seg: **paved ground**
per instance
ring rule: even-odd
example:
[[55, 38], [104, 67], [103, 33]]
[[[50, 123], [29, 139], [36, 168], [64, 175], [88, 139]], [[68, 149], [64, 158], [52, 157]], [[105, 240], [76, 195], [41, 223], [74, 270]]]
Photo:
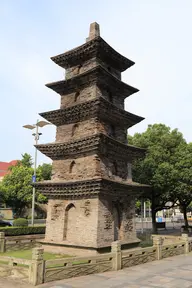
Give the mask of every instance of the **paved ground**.
[[87, 287], [96, 288], [153, 288], [151, 287], [160, 288], [192, 288], [192, 254], [186, 256], [180, 256], [168, 258], [164, 260], [158, 261], [136, 266], [115, 272], [113, 271], [95, 275], [86, 276], [65, 280], [44, 284], [37, 287], [42, 288], [69, 288], [73, 287], [82, 288], [89, 288]]
[[[161, 232], [165, 231], [167, 233], [171, 232], [169, 231], [179, 230], [180, 232], [180, 229], [183, 224], [184, 223], [177, 223], [167, 222], [166, 225], [167, 231], [163, 229], [158, 230]], [[149, 230], [147, 229], [151, 230], [152, 228], [152, 223], [150, 222], [143, 222], [143, 226], [141, 222], [136, 222], [136, 228], [138, 232], [142, 230], [142, 225], [144, 230]]]
[[[164, 260], [158, 261], [153, 262], [124, 269], [125, 270], [107, 272], [95, 275], [86, 276], [64, 280], [48, 283], [38, 286], [38, 288], [89, 288], [149, 288], [192, 288], [192, 253], [187, 256], [182, 255], [180, 256], [168, 258]], [[33, 288], [30, 285], [9, 279], [4, 279], [0, 278], [0, 288]]]

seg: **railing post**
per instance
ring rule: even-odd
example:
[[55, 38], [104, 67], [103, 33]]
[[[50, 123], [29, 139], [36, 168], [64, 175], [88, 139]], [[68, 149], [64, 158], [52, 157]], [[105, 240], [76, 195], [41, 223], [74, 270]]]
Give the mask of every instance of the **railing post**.
[[29, 277], [29, 282], [35, 286], [35, 285], [42, 284], [44, 281], [44, 262], [43, 257], [44, 249], [42, 248], [36, 248], [32, 249], [32, 262], [31, 269]]
[[163, 259], [162, 258], [162, 247], [163, 239], [160, 237], [154, 237], [153, 240], [153, 247], [154, 245], [157, 249], [157, 260]]
[[185, 254], [188, 254], [189, 252], [189, 239], [188, 234], [182, 234], [182, 239], [185, 243]]
[[4, 232], [0, 232], [0, 252], [3, 253], [4, 253], [6, 249], [5, 244], [5, 240], [6, 242], [5, 237], [5, 233]]
[[111, 252], [115, 254], [115, 257], [113, 259], [113, 270], [120, 270], [122, 265], [122, 258], [121, 245], [119, 241], [115, 241], [113, 242], [112, 243], [111, 248]]

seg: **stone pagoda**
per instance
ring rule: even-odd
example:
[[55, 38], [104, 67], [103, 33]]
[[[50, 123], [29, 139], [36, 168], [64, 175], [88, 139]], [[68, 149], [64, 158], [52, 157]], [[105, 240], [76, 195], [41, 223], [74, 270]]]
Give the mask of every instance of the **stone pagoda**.
[[37, 145], [38, 150], [53, 160], [52, 180], [35, 183], [37, 189], [48, 198], [48, 209], [46, 227], [46, 233], [44, 243], [46, 248], [51, 247], [51, 251], [56, 247], [64, 252], [81, 254], [83, 250], [100, 252], [107, 251], [113, 241], [120, 240], [123, 248], [140, 242], [136, 237], [135, 220], [135, 197], [147, 187], [132, 181], [131, 164], [134, 159], [144, 155], [145, 150], [127, 144], [127, 129], [145, 119], [124, 110], [124, 99], [139, 90], [121, 81], [121, 73], [133, 65], [132, 61], [121, 55], [100, 37], [100, 31], [98, 23], [91, 23], [90, 32], [85, 44], [69, 51], [51, 58], [56, 64], [67, 70], [65, 80], [52, 83], [45, 85], [61, 96], [61, 102], [60, 109], [39, 114], [57, 127], [56, 134], [56, 142], [48, 144]]

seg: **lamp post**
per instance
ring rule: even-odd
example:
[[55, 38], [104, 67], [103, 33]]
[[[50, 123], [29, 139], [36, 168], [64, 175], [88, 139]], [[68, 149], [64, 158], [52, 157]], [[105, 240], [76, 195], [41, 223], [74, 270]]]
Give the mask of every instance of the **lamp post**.
[[143, 220], [144, 216], [144, 200], [142, 197], [141, 202], [141, 231], [142, 235], [144, 232], [144, 224], [143, 226], [144, 223], [143, 222], [144, 218]]
[[[39, 138], [42, 133], [39, 133], [39, 127], [41, 128], [47, 125], [50, 125], [50, 123], [46, 121], [41, 121], [37, 120], [36, 124], [31, 125], [29, 124], [23, 126], [23, 128], [29, 129], [31, 130], [35, 129], [35, 133], [31, 134], [34, 136], [35, 141], [35, 145], [39, 144], [38, 143]], [[35, 188], [33, 185], [32, 202], [32, 211], [31, 220], [31, 224], [34, 225], [34, 220], [35, 202]], [[37, 149], [35, 146], [35, 150], [34, 167], [34, 173], [33, 175], [32, 182], [36, 182], [36, 175], [37, 157]]]

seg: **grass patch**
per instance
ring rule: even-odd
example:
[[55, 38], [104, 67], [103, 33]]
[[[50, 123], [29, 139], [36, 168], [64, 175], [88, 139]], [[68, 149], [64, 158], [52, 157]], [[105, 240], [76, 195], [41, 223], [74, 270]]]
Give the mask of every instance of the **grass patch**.
[[139, 245], [141, 248], [144, 248], [153, 246], [153, 244], [152, 240], [147, 240], [145, 241], [141, 241]]
[[6, 261], [1, 260], [0, 263], [1, 264], [7, 265], [9, 263]]
[[[32, 258], [32, 250], [20, 250], [16, 251], [12, 251], [3, 253], [0, 253], [0, 257], [2, 256], [6, 256], [18, 258], [29, 260], [33, 259]], [[55, 254], [50, 253], [46, 252], [44, 252], [44, 260], [51, 260], [63, 258], [67, 258], [70, 257], [69, 255]]]
[[[31, 260], [32, 258], [32, 249], [30, 250], [21, 250], [13, 251], [2, 253], [0, 253], [0, 257], [1, 258], [1, 256], [5, 256], [17, 258], [28, 260]], [[52, 253], [44, 252], [44, 260], [54, 260], [58, 259], [74, 257], [74, 256], [63, 254], [54, 254]], [[75, 261], [75, 258], [72, 264], [72, 265], [87, 264], [89, 264], [89, 260]], [[48, 264], [47, 268], [51, 268], [64, 267], [63, 263], [55, 263], [57, 264], [49, 265]], [[1, 264], [8, 264], [8, 261], [2, 259], [2, 260], [0, 259], [0, 265]], [[18, 264], [18, 266], [26, 267], [29, 265], [22, 264]]]
[[[31, 260], [32, 258], [32, 250], [20, 250], [16, 251], [12, 251], [3, 253], [0, 253], [0, 257], [3, 256], [5, 256], [17, 258], [28, 260]], [[63, 254], [56, 254], [45, 252], [44, 253], [44, 260], [54, 260], [58, 259], [74, 257], [74, 256]], [[85, 261], [75, 261], [74, 260], [73, 265], [83, 264], [87, 264], [89, 263], [88, 260], [83, 260]], [[63, 267], [62, 263], [58, 263], [60, 264], [56, 264], [48, 266], [48, 268], [50, 268]], [[5, 260], [0, 260], [0, 264], [7, 264], [9, 263]], [[28, 265], [18, 264], [18, 266], [26, 266]]]

